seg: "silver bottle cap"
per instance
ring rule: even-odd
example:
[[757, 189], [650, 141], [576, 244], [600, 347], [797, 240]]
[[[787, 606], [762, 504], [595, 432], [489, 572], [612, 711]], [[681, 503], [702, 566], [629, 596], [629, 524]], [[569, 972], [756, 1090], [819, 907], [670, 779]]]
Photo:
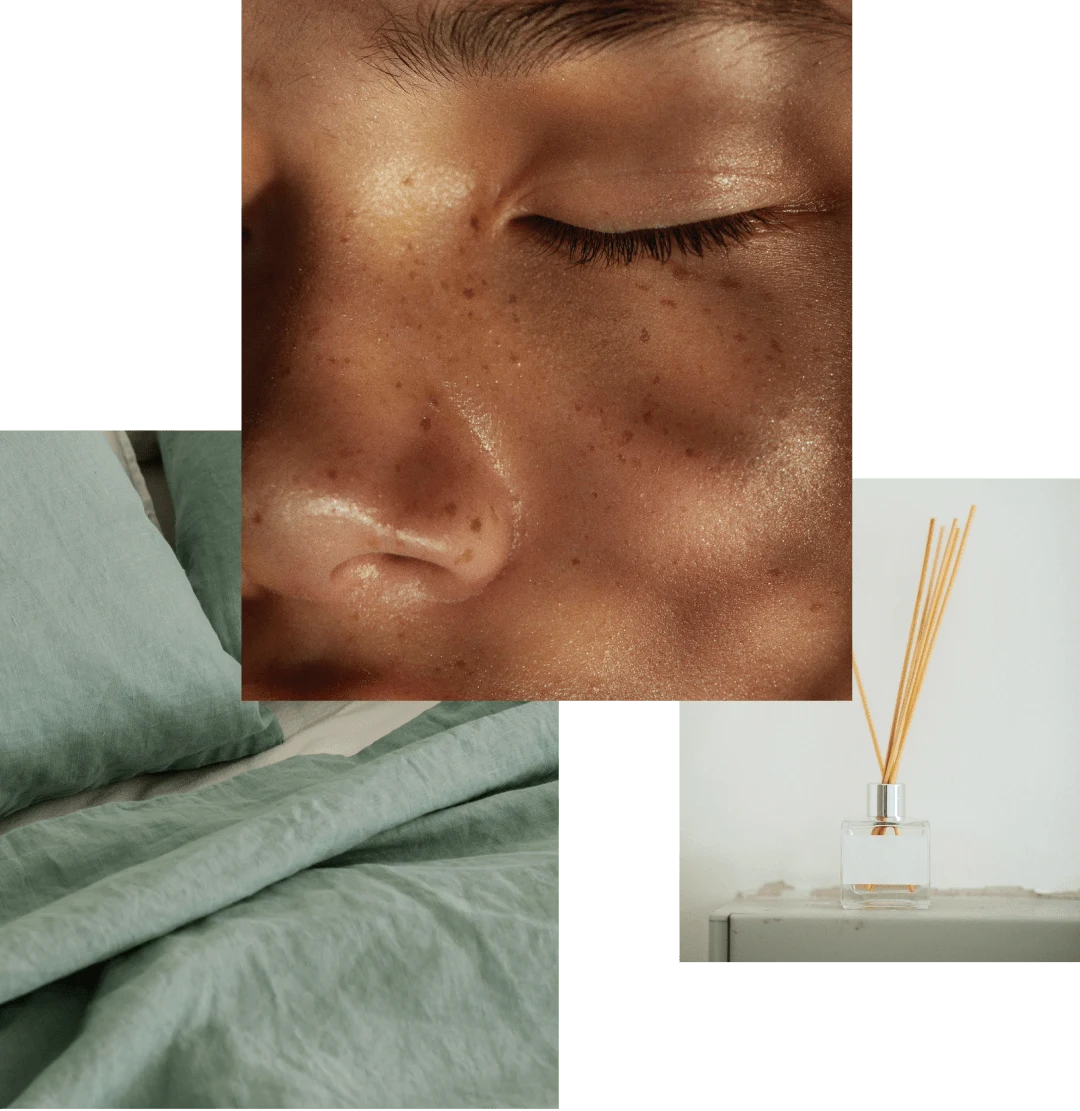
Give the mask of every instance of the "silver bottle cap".
[[904, 784], [868, 784], [867, 789], [867, 803], [868, 817], [873, 820], [886, 820], [899, 821], [903, 820], [905, 811], [905, 791]]

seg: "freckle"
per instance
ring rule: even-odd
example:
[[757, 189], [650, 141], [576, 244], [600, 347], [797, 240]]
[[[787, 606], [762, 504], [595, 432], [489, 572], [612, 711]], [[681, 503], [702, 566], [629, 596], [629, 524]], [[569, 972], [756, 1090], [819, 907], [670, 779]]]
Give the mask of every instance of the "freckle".
[[344, 243], [348, 243], [350, 240], [350, 236], [346, 234], [339, 235], [339, 242]]
[[617, 457], [620, 463], [625, 463], [625, 457], [623, 454], [619, 453]]
[[635, 287], [640, 290], [646, 292], [650, 292], [652, 287], [648, 284], [644, 283], [635, 283]]
[[467, 318], [471, 318], [470, 319], [474, 317], [474, 312], [470, 309], [467, 313]]
[[741, 288], [741, 282], [736, 278], [729, 276], [723, 276], [719, 279], [719, 283], [722, 288], [736, 290]]
[[474, 214], [470, 218], [470, 225], [474, 231], [479, 231], [480, 227], [480, 221], [478, 216]]
[[514, 324], [520, 323], [519, 316], [515, 313], [511, 315], [511, 319]]
[[642, 418], [643, 422], [647, 425], [651, 423], [652, 415], [652, 411], [648, 410], [642, 414]]
[[518, 355], [511, 352], [509, 355], [509, 359], [511, 363], [518, 364], [520, 363], [520, 359]]
[[279, 377], [289, 377], [291, 374], [291, 369], [287, 367], [281, 369], [279, 373]]
[[770, 346], [773, 351], [780, 353], [782, 353], [783, 349], [779, 342], [774, 338], [770, 338]]
[[431, 420], [428, 416], [421, 419], [420, 424], [421, 429], [426, 432], [430, 429], [431, 425]]
[[263, 519], [261, 513], [256, 512], [253, 517], [253, 524], [261, 524]]
[[596, 491], [592, 491], [592, 495], [591, 495], [594, 499], [598, 498], [598, 492]]
[[331, 468], [326, 472], [329, 479], [333, 480], [337, 478], [338, 473], [336, 469]]
[[745, 342], [746, 337], [743, 333], [739, 332], [732, 337], [738, 342]]
[[693, 457], [695, 454], [695, 449], [687, 447], [685, 451], [686, 457]]
[[401, 183], [404, 186], [410, 186], [413, 184], [413, 180], [412, 175], [403, 179]]
[[653, 380], [653, 384], [659, 384], [660, 380], [660, 376], [656, 375]]
[[465, 288], [462, 292], [464, 297], [467, 299], [471, 299], [474, 295], [474, 290], [471, 288]]
[[512, 293], [508, 297], [508, 304], [516, 304], [518, 300], [517, 295]]
[[818, 612], [823, 609], [823, 603], [815, 602], [810, 605], [809, 609], [811, 613]]
[[778, 568], [770, 568], [767, 573], [769, 575], [775, 577], [781, 575], [781, 570]]
[[470, 529], [475, 532], [480, 532], [482, 528], [482, 520], [478, 517], [474, 517], [470, 523]]
[[466, 550], [454, 561], [455, 565], [458, 565], [470, 562], [473, 557], [473, 551], [471, 548]]
[[439, 408], [439, 400], [435, 395], [431, 395], [428, 399], [428, 403], [435, 408]]
[[574, 407], [575, 411], [579, 412], [582, 410], [582, 406], [579, 404], [575, 403]]
[[685, 280], [689, 275], [688, 269], [680, 264], [674, 263], [671, 267], [672, 276], [677, 280]]
[[642, 464], [640, 459], [635, 458], [631, 460], [632, 467], [640, 468]]
[[660, 300], [660, 304], [668, 307], [675, 308], [677, 307], [677, 303], [672, 299], [664, 298]]
[[400, 473], [401, 471], [401, 465], [396, 463], [394, 467], [395, 473]]
[[459, 659], [455, 661], [454, 667], [463, 668], [467, 665], [464, 659]]
[[571, 564], [575, 566], [580, 565], [580, 560], [575, 557], [571, 559]]
[[455, 502], [448, 502], [443, 508], [444, 513], [449, 516], [452, 517], [457, 513], [457, 506]]
[[416, 277], [416, 272], [414, 271], [409, 271], [408, 275], [408, 279], [413, 281]]
[[622, 443], [626, 444], [632, 441], [634, 433], [630, 430], [625, 430], [622, 434]]
[[648, 329], [642, 328], [640, 335], [640, 342], [645, 343], [649, 342], [650, 336]]
[[591, 452], [595, 451], [595, 445], [593, 444], [589, 444], [587, 449]]
[[395, 384], [395, 388], [397, 389], [401, 389], [402, 387], [402, 382], [398, 380]]

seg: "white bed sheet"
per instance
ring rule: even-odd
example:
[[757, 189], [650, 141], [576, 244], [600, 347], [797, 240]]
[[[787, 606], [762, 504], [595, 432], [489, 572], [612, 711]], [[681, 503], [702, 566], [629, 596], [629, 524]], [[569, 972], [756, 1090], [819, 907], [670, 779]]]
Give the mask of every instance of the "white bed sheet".
[[249, 757], [190, 770], [146, 774], [63, 798], [46, 800], [0, 819], [0, 835], [14, 828], [88, 807], [119, 801], [133, 801], [194, 790], [232, 777], [246, 771], [300, 755], [319, 754], [353, 755], [438, 703], [413, 701], [403, 702], [372, 701], [368, 702], [267, 702], [277, 715], [287, 739], [280, 745]]

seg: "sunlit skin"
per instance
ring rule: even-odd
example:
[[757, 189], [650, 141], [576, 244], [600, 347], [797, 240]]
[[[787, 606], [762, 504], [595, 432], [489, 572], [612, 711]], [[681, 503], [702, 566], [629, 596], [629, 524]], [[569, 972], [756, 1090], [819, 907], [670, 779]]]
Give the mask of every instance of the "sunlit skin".
[[[244, 685], [246, 698], [388, 698], [846, 699], [850, 697], [850, 62], [847, 39], [718, 23], [707, 32], [624, 45], [521, 75], [429, 80], [387, 72], [366, 60], [380, 7], [333, 0], [246, 0], [244, 38]], [[531, 216], [611, 233], [684, 224], [754, 211], [769, 218], [742, 243], [693, 256], [578, 265], [547, 247]]]

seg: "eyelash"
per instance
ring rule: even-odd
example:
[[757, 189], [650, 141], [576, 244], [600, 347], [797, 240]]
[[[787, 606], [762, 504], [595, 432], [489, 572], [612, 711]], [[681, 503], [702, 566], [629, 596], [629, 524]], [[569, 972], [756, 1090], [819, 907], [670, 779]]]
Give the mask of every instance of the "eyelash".
[[540, 216], [529, 216], [522, 221], [541, 242], [547, 252], [565, 255], [572, 265], [587, 265], [597, 263], [607, 266], [629, 265], [643, 256], [664, 263], [676, 253], [703, 257], [708, 251], [719, 249], [726, 252], [733, 246], [740, 245], [765, 228], [776, 226], [780, 222], [766, 213], [751, 211], [693, 224], [611, 233], [582, 228]]

